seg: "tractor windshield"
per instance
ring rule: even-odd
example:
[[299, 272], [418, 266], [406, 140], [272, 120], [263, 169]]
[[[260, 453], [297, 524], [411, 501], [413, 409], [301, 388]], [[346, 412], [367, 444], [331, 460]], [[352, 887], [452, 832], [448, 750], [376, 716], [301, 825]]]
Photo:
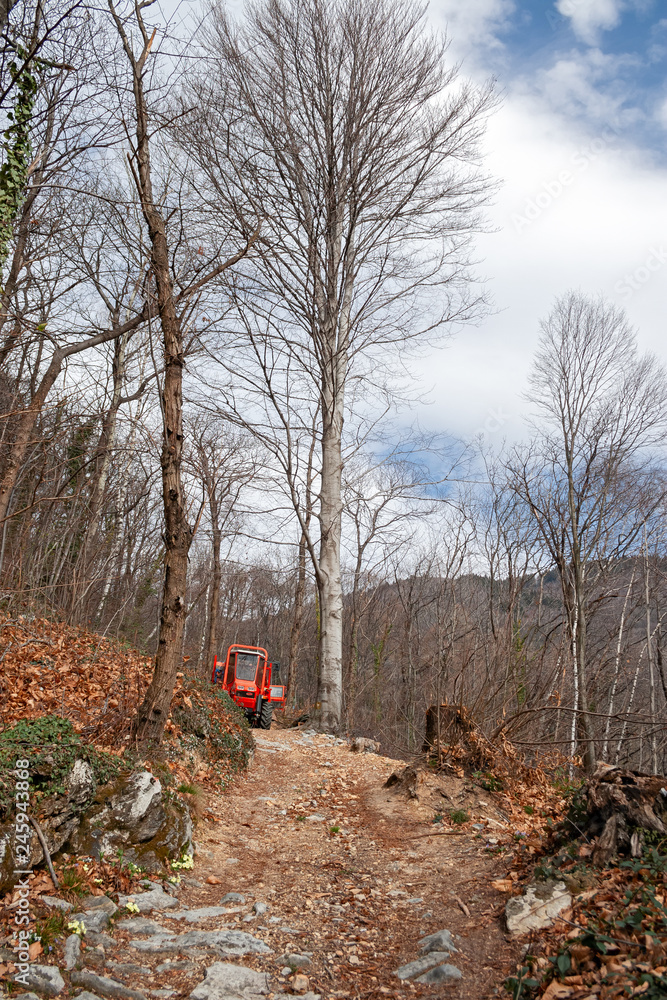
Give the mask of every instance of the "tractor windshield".
[[255, 681], [259, 658], [257, 654], [238, 652], [236, 655], [236, 676], [237, 680], [250, 681]]
[[281, 663], [277, 662], [272, 663], [271, 678], [271, 685], [281, 685], [282, 683], [280, 673], [280, 664]]

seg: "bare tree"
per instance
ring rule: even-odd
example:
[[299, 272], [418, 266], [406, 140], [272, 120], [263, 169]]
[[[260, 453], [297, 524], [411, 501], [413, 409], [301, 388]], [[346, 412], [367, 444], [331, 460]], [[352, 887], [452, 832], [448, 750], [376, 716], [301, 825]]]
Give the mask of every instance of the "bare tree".
[[[492, 102], [490, 87], [479, 90], [458, 80], [456, 68], [445, 66], [445, 43], [425, 33], [423, 8], [408, 0], [362, 4], [352, 0], [268, 0], [249, 5], [245, 22], [237, 29], [220, 7], [212, 9], [206, 44], [208, 59], [206, 74], [196, 86], [197, 115], [186, 136], [207, 176], [211, 201], [234, 206], [241, 228], [247, 216], [266, 219], [254, 266], [235, 275], [236, 305], [289, 366], [302, 372], [304, 387], [315, 404], [319, 422], [319, 538], [308, 541], [321, 605], [320, 726], [336, 731], [342, 718], [343, 600], [340, 563], [344, 424], [350, 413], [355, 378], [366, 379], [367, 392], [392, 370], [391, 354], [413, 338], [471, 318], [481, 307], [470, 281], [470, 241], [479, 224], [478, 211], [489, 185], [478, 169], [478, 142]], [[289, 412], [281, 413], [282, 425], [289, 423]]]
[[[159, 743], [167, 719], [177, 672], [180, 666], [186, 607], [185, 600], [189, 551], [192, 533], [188, 520], [182, 480], [183, 434], [183, 410], [184, 326], [191, 302], [199, 290], [243, 257], [250, 247], [252, 240], [230, 258], [216, 262], [205, 274], [192, 273], [176, 292], [173, 270], [175, 245], [168, 231], [166, 214], [155, 183], [152, 155], [154, 148], [146, 84], [147, 64], [157, 31], [146, 28], [142, 12], [145, 2], [135, 4], [128, 15], [122, 16], [112, 0], [108, 0], [108, 6], [129, 67], [129, 84], [133, 99], [130, 105], [134, 128], [134, 135], [127, 131], [132, 153], [128, 157], [150, 241], [150, 270], [155, 286], [154, 299], [161, 330], [164, 355], [164, 372], [160, 392], [163, 431], [161, 457], [165, 552], [165, 568], [158, 645], [154, 674], [134, 723], [134, 732], [143, 743]], [[139, 49], [135, 50], [128, 24], [139, 34]]]
[[592, 300], [573, 292], [558, 301], [551, 315], [542, 325], [542, 334], [529, 379], [530, 397], [544, 423], [538, 426], [535, 441], [529, 452], [516, 451], [509, 464], [513, 472], [513, 487], [533, 511], [542, 539], [559, 573], [570, 641], [574, 684], [573, 743], [577, 718], [587, 769], [595, 768], [595, 738], [590, 716], [592, 707], [587, 656], [587, 630], [593, 609], [595, 592], [608, 568], [629, 550], [659, 506], [665, 488], [655, 467], [653, 450], [661, 441], [666, 417], [667, 381], [662, 366], [650, 355], [638, 356], [635, 335], [622, 311], [600, 300]]
[[234, 534], [238, 528], [240, 516], [239, 499], [244, 486], [252, 479], [255, 472], [255, 465], [247, 440], [243, 441], [237, 431], [220, 421], [202, 419], [192, 428], [192, 463], [195, 474], [201, 482], [207, 507], [211, 540], [212, 571], [207, 592], [208, 603], [206, 635], [203, 654], [205, 676], [211, 670], [214, 656], [218, 650], [218, 623], [222, 577], [222, 557], [221, 550], [223, 539]]

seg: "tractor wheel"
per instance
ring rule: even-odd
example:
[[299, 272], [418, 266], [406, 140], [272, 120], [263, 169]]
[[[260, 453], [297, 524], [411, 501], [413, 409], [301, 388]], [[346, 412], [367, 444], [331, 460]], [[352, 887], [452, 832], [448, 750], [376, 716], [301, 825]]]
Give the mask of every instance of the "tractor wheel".
[[268, 702], [263, 702], [261, 708], [259, 719], [259, 728], [267, 730], [270, 729], [273, 712], [273, 706]]

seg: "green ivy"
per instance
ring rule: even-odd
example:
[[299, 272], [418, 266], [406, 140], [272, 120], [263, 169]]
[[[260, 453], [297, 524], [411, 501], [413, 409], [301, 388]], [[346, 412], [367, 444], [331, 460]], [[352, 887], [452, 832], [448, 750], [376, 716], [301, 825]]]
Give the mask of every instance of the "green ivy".
[[[116, 778], [120, 773], [131, 769], [132, 764], [129, 758], [121, 758], [108, 754], [86, 745], [67, 719], [51, 715], [33, 720], [21, 720], [12, 727], [0, 733], [0, 818], [8, 815], [12, 809], [15, 782], [13, 773], [18, 756], [30, 761], [31, 798], [33, 805], [45, 796], [65, 793], [65, 780], [77, 759], [90, 763], [97, 785], [104, 784]], [[81, 810], [85, 808], [88, 803], [82, 803]]]
[[[12, 62], [9, 67], [12, 81], [16, 88], [16, 98], [13, 109], [7, 114], [11, 124], [3, 134], [4, 161], [0, 169], [0, 270], [7, 259], [13, 232], [13, 226], [25, 197], [29, 167], [32, 160], [32, 148], [30, 136], [30, 128], [39, 84], [30, 66], [25, 64], [20, 69], [16, 62]], [[16, 55], [25, 61], [27, 53], [20, 47]]]

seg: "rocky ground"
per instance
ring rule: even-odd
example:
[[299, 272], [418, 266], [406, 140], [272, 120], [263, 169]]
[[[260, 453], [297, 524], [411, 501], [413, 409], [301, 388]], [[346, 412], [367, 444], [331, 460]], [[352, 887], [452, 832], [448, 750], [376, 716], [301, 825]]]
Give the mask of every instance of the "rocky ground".
[[[463, 778], [428, 775], [410, 788], [401, 783], [384, 789], [385, 780], [404, 764], [372, 753], [352, 753], [347, 743], [327, 736], [284, 730], [256, 734], [257, 752], [248, 774], [225, 797], [207, 796], [207, 810], [198, 826], [195, 866], [176, 888], [145, 884], [146, 893], [120, 899], [120, 911], [105, 897], [90, 898], [67, 917], [88, 924], [80, 951], [76, 935], [71, 935], [65, 956], [54, 956], [61, 968], [33, 965], [31, 988], [46, 995], [92, 997], [191, 997], [195, 1000], [235, 1000], [282, 993], [325, 998], [364, 998], [442, 996], [480, 1000], [503, 992], [502, 982], [519, 949], [504, 933], [502, 914], [506, 896], [491, 884], [507, 871], [507, 858], [497, 855], [497, 840], [506, 840], [506, 820], [489, 793]], [[451, 810], [466, 810], [470, 819], [462, 828], [450, 822]]]

